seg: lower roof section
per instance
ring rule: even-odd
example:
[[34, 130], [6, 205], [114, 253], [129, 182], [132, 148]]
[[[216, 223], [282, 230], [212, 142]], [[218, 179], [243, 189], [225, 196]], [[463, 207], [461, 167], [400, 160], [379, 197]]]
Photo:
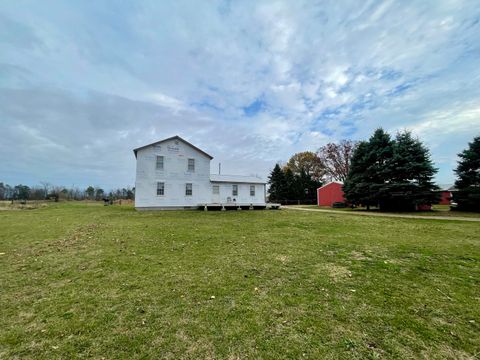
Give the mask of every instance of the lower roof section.
[[238, 183], [259, 184], [267, 184], [264, 180], [259, 177], [253, 176], [229, 175], [225, 175], [211, 174], [210, 177], [210, 181], [212, 182], [216, 182], [223, 183], [221, 182], [230, 183]]

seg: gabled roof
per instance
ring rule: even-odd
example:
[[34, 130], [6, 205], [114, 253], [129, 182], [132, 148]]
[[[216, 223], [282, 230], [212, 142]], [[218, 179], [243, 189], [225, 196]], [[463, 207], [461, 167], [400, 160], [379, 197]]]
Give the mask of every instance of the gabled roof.
[[184, 139], [177, 135], [176, 136], [170, 137], [153, 143], [139, 147], [133, 150], [136, 158], [137, 156], [137, 152], [142, 149], [165, 142], [171, 140], [175, 140], [173, 139], [179, 140], [190, 146], [196, 150], [200, 152], [211, 159], [213, 159], [213, 157], [207, 153], [190, 143]]
[[225, 175], [211, 174], [210, 177], [210, 181], [213, 182], [217, 182], [238, 183], [263, 184], [267, 183], [262, 179], [258, 177], [254, 176], [229, 175]]
[[440, 191], [448, 191], [455, 190], [455, 188], [454, 184], [439, 184]]
[[330, 185], [331, 184], [336, 184], [343, 185], [343, 182], [339, 181], [332, 181], [316, 189], [318, 190]]

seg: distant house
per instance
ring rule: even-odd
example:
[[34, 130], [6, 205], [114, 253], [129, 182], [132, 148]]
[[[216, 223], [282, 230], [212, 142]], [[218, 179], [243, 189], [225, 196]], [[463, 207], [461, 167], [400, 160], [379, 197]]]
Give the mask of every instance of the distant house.
[[333, 181], [317, 189], [317, 206], [332, 206], [336, 202], [345, 202], [344, 193], [342, 189], [344, 183], [336, 181]]
[[440, 187], [440, 191], [439, 189], [440, 196], [441, 196], [439, 201], [438, 204], [443, 205], [450, 205], [450, 201], [452, 197], [452, 191], [456, 191], [453, 184], [442, 184], [438, 186]]
[[217, 175], [210, 174], [210, 162], [213, 157], [180, 137], [175, 136], [134, 149], [136, 161], [135, 208], [139, 210], [196, 208], [200, 206], [217, 204], [221, 206], [225, 205], [238, 206], [266, 206], [266, 183], [261, 179], [255, 176]]

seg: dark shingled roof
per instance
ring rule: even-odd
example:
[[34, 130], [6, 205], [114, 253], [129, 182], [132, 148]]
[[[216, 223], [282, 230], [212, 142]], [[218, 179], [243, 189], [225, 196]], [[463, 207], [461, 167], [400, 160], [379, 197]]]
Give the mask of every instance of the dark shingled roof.
[[211, 159], [213, 159], [213, 157], [207, 153], [192, 144], [180, 137], [181, 136], [175, 135], [177, 136], [170, 137], [153, 143], [139, 147], [133, 150], [136, 158], [137, 156], [137, 152], [142, 149], [146, 148], [150, 146], [156, 145], [163, 142], [176, 139], [181, 141], [195, 149], [205, 155]]

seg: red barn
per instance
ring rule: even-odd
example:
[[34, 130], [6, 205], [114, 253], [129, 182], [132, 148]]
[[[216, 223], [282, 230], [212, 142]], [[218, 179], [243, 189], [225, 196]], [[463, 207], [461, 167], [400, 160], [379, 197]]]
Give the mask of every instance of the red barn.
[[317, 189], [317, 206], [332, 206], [336, 202], [345, 202], [344, 194], [342, 189], [343, 183], [341, 182], [333, 181]]
[[450, 205], [450, 201], [452, 196], [452, 190], [454, 190], [454, 185], [452, 184], [443, 184], [445, 185], [440, 185], [440, 192], [439, 190], [440, 195], [440, 199], [438, 203], [438, 204], [443, 205]]
[[441, 191], [440, 193], [441, 197], [439, 202], [438, 203], [438, 204], [443, 205], [450, 205], [450, 198], [452, 197], [452, 193], [449, 191]]

